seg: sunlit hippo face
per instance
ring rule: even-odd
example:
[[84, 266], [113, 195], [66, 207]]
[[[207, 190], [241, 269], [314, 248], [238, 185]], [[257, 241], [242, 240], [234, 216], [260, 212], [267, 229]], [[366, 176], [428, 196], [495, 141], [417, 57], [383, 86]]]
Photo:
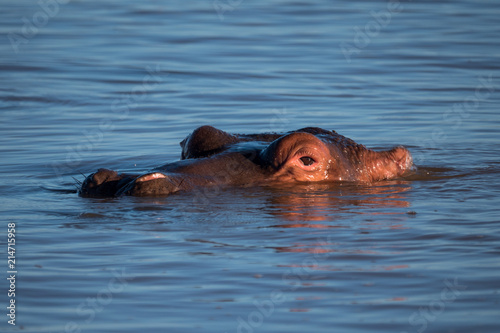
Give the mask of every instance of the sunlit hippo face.
[[329, 145], [314, 135], [306, 132], [296, 132], [284, 136], [274, 141], [259, 154], [263, 165], [268, 165], [273, 169], [274, 173], [272, 178], [277, 181], [290, 182], [290, 181], [309, 182], [325, 181], [330, 179], [330, 170], [334, 165]]
[[412, 168], [412, 157], [406, 148], [398, 147], [388, 151], [376, 152], [334, 132], [311, 127], [282, 134], [230, 134], [209, 126], [202, 126], [194, 131], [181, 142], [182, 152], [180, 161], [166, 164], [141, 175], [122, 174], [106, 169], [101, 169], [87, 177], [81, 187], [80, 195], [97, 197], [124, 195], [149, 196], [164, 196], [180, 191], [186, 191], [205, 186], [240, 186], [302, 182], [360, 182], [367, 183], [400, 177]]

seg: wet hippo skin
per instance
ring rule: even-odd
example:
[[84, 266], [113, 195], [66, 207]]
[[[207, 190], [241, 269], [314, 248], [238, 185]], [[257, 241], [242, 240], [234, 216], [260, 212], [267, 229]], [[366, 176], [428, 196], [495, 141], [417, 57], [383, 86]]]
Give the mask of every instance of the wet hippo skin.
[[101, 169], [85, 178], [78, 194], [85, 197], [105, 197], [125, 195], [144, 196], [164, 196], [180, 191], [186, 191], [205, 186], [240, 186], [302, 182], [355, 182], [368, 183], [401, 177], [412, 169], [412, 156], [405, 147], [397, 147], [390, 150], [377, 152], [369, 149], [335, 132], [313, 127], [309, 127], [281, 134], [230, 134], [210, 126], [203, 126], [196, 129], [180, 143], [182, 149], [181, 160], [158, 167], [142, 175], [122, 174], [106, 169]]

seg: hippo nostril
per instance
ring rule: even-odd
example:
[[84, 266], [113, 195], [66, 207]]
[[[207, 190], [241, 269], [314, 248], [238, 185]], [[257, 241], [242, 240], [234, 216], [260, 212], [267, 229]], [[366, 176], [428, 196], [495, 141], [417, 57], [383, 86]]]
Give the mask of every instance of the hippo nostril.
[[108, 181], [116, 179], [118, 175], [116, 171], [111, 170], [102, 168], [101, 167], [98, 171], [90, 176], [90, 180], [94, 182], [96, 186], [104, 183]]
[[165, 178], [167, 178], [164, 174], [157, 172], [154, 173], [145, 175], [140, 177], [136, 179], [136, 182], [144, 182], [156, 179]]

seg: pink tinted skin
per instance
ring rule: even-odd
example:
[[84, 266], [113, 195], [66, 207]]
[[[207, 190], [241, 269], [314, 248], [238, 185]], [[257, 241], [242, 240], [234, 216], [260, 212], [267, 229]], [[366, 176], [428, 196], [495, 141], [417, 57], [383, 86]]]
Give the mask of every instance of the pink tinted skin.
[[144, 182], [156, 179], [165, 178], [167, 178], [167, 176], [161, 173], [157, 172], [154, 173], [145, 175], [140, 177], [136, 179], [136, 182]]
[[412, 157], [409, 151], [403, 147], [396, 147], [389, 151], [377, 152], [369, 151], [371, 152], [365, 156], [365, 168], [364, 172], [369, 180], [370, 181], [377, 181], [395, 178], [402, 176], [406, 172], [412, 169], [413, 165]]
[[412, 159], [410, 153], [404, 147], [398, 147], [389, 151], [377, 152], [358, 146], [344, 147], [343, 151], [327, 140], [322, 140], [312, 134], [297, 132], [286, 136], [271, 144], [261, 155], [269, 160], [266, 162], [276, 170], [272, 178], [277, 182], [295, 182], [348, 181], [371, 182], [399, 177], [412, 166]]

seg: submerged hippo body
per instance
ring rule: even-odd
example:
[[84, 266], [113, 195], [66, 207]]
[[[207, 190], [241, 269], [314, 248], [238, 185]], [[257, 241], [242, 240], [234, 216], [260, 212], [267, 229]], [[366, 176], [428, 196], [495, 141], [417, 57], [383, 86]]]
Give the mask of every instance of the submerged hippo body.
[[147, 196], [164, 196], [176, 192], [204, 186], [222, 185], [239, 186], [301, 182], [358, 182], [367, 183], [399, 177], [412, 168], [412, 159], [408, 150], [400, 146], [387, 151], [375, 152], [335, 132], [312, 127], [305, 128], [283, 134], [254, 134], [248, 135], [230, 134], [210, 126], [202, 126], [194, 131], [180, 143], [182, 149], [181, 160], [158, 167], [142, 175], [122, 174], [106, 169], [100, 169], [86, 178], [79, 192], [80, 196], [103, 197], [124, 195]]

